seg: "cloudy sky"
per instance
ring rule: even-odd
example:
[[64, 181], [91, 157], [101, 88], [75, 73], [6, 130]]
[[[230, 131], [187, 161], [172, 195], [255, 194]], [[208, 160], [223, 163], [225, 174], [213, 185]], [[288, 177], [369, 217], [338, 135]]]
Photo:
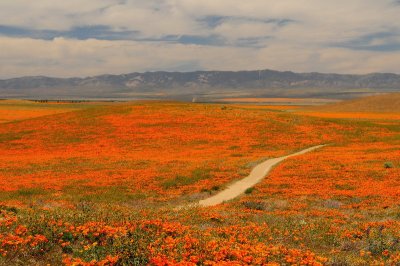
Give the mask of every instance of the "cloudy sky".
[[163, 70], [172, 71], [215, 70], [246, 70], [263, 69], [349, 73], [389, 72], [400, 73], [400, 0], [208, 0], [34, 0], [0, 0], [0, 78], [5, 78], [30, 75], [41, 75], [67, 77], [74, 76], [88, 76], [107, 73], [124, 73]]

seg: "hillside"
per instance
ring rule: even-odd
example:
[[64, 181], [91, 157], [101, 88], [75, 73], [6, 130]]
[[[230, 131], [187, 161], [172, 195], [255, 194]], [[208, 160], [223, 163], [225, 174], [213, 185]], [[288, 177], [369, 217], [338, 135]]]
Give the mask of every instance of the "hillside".
[[[290, 265], [400, 265], [400, 220], [400, 195], [399, 120], [373, 119], [366, 117], [364, 121], [312, 118], [293, 112], [276, 112], [268, 106], [204, 104], [148, 101], [139, 101], [127, 103], [91, 103], [0, 101], [0, 120], [10, 121], [0, 124], [0, 265]], [[330, 144], [317, 150], [283, 161], [269, 172], [268, 176], [236, 198], [212, 207], [190, 207], [194, 204], [219, 194], [236, 181], [249, 184], [245, 178], [261, 163], [278, 162], [279, 158], [320, 144]], [[18, 117], [9, 117], [19, 110]]]
[[350, 98], [362, 95], [386, 92], [400, 92], [400, 75], [379, 73], [364, 75], [350, 75], [283, 72], [268, 70], [258, 70], [256, 71], [240, 71], [236, 72], [226, 71], [169, 72], [156, 72], [136, 73], [117, 75], [105, 75], [82, 78], [54, 78], [39, 76], [0, 80], [0, 98], [45, 98], [49, 99], [60, 98], [83, 98], [87, 99], [94, 98], [124, 99], [163, 98], [187, 100], [199, 98], [205, 101], [211, 99], [229, 97], [293, 97]]
[[393, 93], [389, 94], [385, 94], [366, 97], [336, 103], [322, 106], [314, 107], [310, 107], [309, 109], [314, 111], [331, 112], [353, 112], [386, 113], [400, 113], [400, 93]]

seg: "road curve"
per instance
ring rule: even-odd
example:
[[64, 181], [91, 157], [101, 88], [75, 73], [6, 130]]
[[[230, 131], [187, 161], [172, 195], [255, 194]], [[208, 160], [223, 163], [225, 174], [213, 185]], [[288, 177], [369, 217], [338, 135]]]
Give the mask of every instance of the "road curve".
[[272, 168], [274, 166], [286, 159], [294, 156], [301, 155], [320, 148], [327, 145], [319, 145], [317, 146], [311, 147], [295, 153], [285, 156], [277, 158], [270, 159], [263, 162], [259, 164], [251, 171], [250, 175], [234, 183], [224, 190], [213, 196], [203, 200], [199, 201], [196, 205], [201, 207], [214, 206], [235, 198], [240, 195], [244, 193], [247, 189], [252, 187], [258, 183], [265, 178]]

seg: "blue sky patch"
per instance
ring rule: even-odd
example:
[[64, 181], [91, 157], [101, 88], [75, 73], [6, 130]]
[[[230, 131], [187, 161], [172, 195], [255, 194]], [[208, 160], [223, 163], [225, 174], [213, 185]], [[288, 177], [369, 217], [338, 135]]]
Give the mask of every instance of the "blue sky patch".
[[296, 23], [296, 20], [290, 19], [264, 19], [247, 17], [231, 16], [207, 16], [197, 20], [202, 24], [205, 25], [210, 28], [215, 28], [224, 23], [225, 22], [233, 21], [238, 22], [252, 22], [268, 24], [274, 24], [277, 26], [281, 27], [285, 26], [289, 24]]
[[74, 39], [83, 40], [88, 39], [111, 40], [131, 40], [136, 38], [140, 35], [140, 31], [131, 31], [127, 30], [119, 31], [112, 30], [110, 27], [102, 25], [86, 26], [75, 27], [70, 30], [65, 31], [47, 30], [36, 30], [32, 29], [9, 26], [0, 25], [0, 35], [15, 37], [26, 37], [36, 39], [51, 40], [58, 37], [70, 38]]
[[346, 48], [354, 50], [365, 50], [370, 51], [389, 52], [400, 51], [400, 38], [398, 38], [399, 34], [394, 31], [388, 31], [386, 32], [378, 32], [370, 34], [365, 35], [360, 37], [346, 42], [336, 44], [333, 46], [339, 47]]

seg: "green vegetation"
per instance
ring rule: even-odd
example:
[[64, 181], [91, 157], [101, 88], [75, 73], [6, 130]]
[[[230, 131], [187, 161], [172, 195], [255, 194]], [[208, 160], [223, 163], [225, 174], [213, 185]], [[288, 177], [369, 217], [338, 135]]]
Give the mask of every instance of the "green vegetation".
[[245, 190], [245, 194], [251, 194], [254, 190], [256, 188], [253, 187], [249, 187], [251, 188], [248, 188]]
[[385, 162], [384, 164], [384, 168], [389, 169], [390, 168], [394, 168], [394, 164], [391, 162]]
[[22, 131], [14, 133], [15, 132], [9, 133], [4, 133], [0, 134], [0, 143], [4, 142], [4, 143], [22, 139], [25, 136], [31, 134], [35, 132], [34, 130], [24, 130], [26, 131]]
[[165, 181], [162, 185], [164, 189], [168, 189], [170, 188], [189, 185], [197, 183], [197, 182], [202, 180], [209, 179], [211, 176], [211, 169], [205, 168], [198, 168], [193, 170], [191, 176], [187, 176], [177, 175], [174, 179]]

